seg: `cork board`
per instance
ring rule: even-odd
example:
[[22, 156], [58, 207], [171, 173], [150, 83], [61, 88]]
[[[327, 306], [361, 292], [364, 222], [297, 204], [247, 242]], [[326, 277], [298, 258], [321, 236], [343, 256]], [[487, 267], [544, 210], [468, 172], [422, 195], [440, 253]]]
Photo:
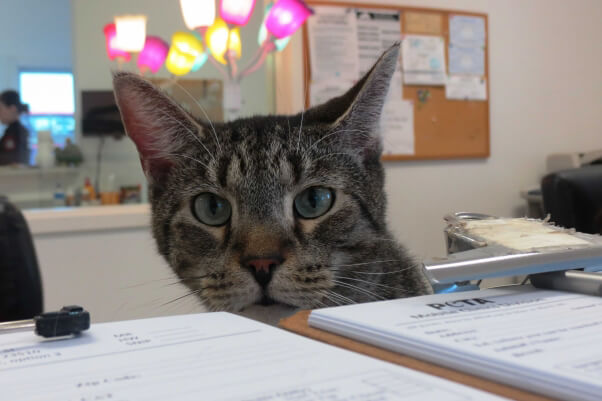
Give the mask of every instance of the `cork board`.
[[[449, 57], [450, 32], [449, 21], [451, 16], [481, 17], [484, 21], [484, 74], [480, 77], [485, 80], [486, 100], [458, 100], [446, 98], [445, 85], [413, 85], [403, 84], [402, 95], [403, 99], [413, 102], [414, 146], [414, 154], [385, 154], [381, 159], [394, 161], [401, 160], [426, 160], [449, 159], [485, 158], [490, 155], [489, 103], [490, 95], [489, 89], [488, 58], [488, 19], [486, 14], [451, 10], [355, 3], [347, 3], [313, 0], [306, 1], [311, 6], [326, 6], [358, 9], [399, 11], [400, 17], [402, 40], [404, 35], [415, 34], [443, 37], [447, 74], [450, 68]], [[308, 108], [310, 104], [312, 75], [307, 24], [305, 24], [303, 34], [304, 71], [305, 89], [305, 104]]]

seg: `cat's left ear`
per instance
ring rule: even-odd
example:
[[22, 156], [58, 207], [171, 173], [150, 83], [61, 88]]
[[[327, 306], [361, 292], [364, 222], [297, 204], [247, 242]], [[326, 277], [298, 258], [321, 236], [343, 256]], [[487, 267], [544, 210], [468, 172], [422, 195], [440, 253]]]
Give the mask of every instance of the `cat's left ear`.
[[331, 125], [333, 129], [340, 130], [342, 135], [337, 137], [357, 150], [362, 149], [364, 154], [381, 155], [381, 145], [379, 129], [380, 120], [384, 104], [387, 97], [390, 82], [396, 68], [400, 46], [398, 42], [385, 51], [370, 70], [350, 89], [343, 95], [332, 99], [324, 104], [313, 108], [307, 111], [308, 120], [325, 123]]
[[177, 162], [177, 155], [194, 140], [192, 136], [201, 134], [202, 128], [184, 110], [161, 91], [146, 80], [134, 74], [125, 72], [118, 72], [113, 74], [113, 84], [116, 99], [127, 134], [136, 145], [144, 172], [151, 183], [160, 184], [163, 178]]

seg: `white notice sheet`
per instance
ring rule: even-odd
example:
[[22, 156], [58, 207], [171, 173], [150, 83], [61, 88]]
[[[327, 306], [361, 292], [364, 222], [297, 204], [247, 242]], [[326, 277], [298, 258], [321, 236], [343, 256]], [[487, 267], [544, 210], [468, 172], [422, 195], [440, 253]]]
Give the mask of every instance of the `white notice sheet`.
[[356, 16], [354, 10], [338, 7], [314, 6], [315, 15], [308, 19], [308, 30], [312, 81], [320, 81], [332, 79], [357, 80], [359, 75]]
[[310, 325], [440, 364], [556, 398], [576, 400], [599, 400], [602, 391], [602, 298], [572, 293], [537, 290], [530, 286], [517, 286], [504, 288], [436, 295], [315, 310], [310, 317]]
[[446, 72], [444, 41], [443, 37], [438, 36], [418, 35], [405, 35], [402, 42], [402, 61], [404, 81], [407, 84], [444, 85]]
[[284, 401], [335, 400], [339, 401], [444, 400], [462, 401], [471, 400], [496, 400], [500, 398], [458, 384], [327, 345], [269, 326], [227, 313], [206, 313], [91, 325], [91, 329], [80, 337], [64, 341], [44, 342], [30, 333], [0, 334], [0, 396], [1, 400], [122, 401], [145, 400]]

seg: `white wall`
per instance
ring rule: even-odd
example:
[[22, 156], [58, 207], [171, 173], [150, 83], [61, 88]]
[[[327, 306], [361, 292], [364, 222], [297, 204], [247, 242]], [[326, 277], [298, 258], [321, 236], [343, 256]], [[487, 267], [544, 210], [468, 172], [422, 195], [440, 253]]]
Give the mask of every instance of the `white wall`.
[[[442, 218], [447, 212], [464, 211], [482, 212], [502, 216], [521, 216], [524, 212], [525, 203], [519, 196], [520, 189], [536, 185], [545, 172], [545, 156], [552, 152], [589, 150], [602, 148], [602, 23], [602, 1], [598, 0], [503, 0], [362, 0], [367, 3], [439, 8], [487, 13], [489, 22], [490, 123], [491, 155], [488, 159], [447, 161], [386, 162], [389, 221], [394, 232], [419, 257], [442, 256], [445, 252], [442, 230], [444, 226]], [[301, 110], [303, 97], [301, 41], [298, 36], [277, 62], [296, 69], [290, 91], [277, 90], [279, 111]], [[283, 79], [279, 69], [279, 81]]]
[[[158, 36], [170, 43], [172, 33], [181, 30], [187, 31], [181, 15], [179, 1], [149, 0], [127, 0], [80, 1], [72, 0], [75, 84], [78, 104], [80, 91], [94, 89], [98, 90], [111, 89], [111, 71], [118, 68], [116, 62], [111, 62], [106, 55], [103, 26], [112, 21], [115, 15], [130, 14], [147, 14], [147, 34]], [[113, 172], [117, 174], [117, 184], [134, 184], [143, 182], [143, 177], [134, 145], [127, 139], [118, 140], [108, 139], [103, 152], [103, 175]], [[269, 63], [242, 81], [241, 92], [246, 101], [243, 105], [242, 115], [263, 114], [273, 111], [272, 81], [269, 77]], [[262, 1], [258, 1], [248, 26], [241, 28], [241, 36], [243, 47], [240, 65], [244, 66], [258, 49], [257, 34], [263, 15]], [[82, 146], [87, 160], [86, 167], [88, 176], [94, 173], [98, 138], [81, 138], [79, 142]], [[183, 79], [223, 79], [217, 70], [209, 62], [198, 71], [187, 75]], [[125, 70], [137, 71], [135, 56], [124, 66]], [[157, 77], [169, 77], [170, 73], [164, 67], [157, 73]]]
[[18, 72], [20, 68], [44, 68], [68, 70], [72, 69], [71, 20], [70, 0], [0, 0], [0, 24], [2, 35], [0, 42], [0, 91], [9, 88], [18, 89]]

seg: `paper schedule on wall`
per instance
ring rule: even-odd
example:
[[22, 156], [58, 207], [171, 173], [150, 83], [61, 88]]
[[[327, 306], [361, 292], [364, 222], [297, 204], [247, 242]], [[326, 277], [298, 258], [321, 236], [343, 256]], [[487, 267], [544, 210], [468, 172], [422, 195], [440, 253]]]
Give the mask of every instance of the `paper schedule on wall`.
[[449, 74], [464, 74], [477, 75], [481, 76], [484, 75], [485, 68], [484, 63], [484, 49], [481, 47], [462, 47], [450, 44], [449, 49]]
[[414, 124], [414, 111], [413, 102], [395, 98], [389, 98], [383, 109], [383, 116], [381, 120], [381, 134], [383, 142], [383, 153], [386, 155], [412, 155], [415, 153]]
[[445, 59], [444, 42], [443, 38], [438, 36], [416, 35], [405, 35], [402, 41], [402, 60], [404, 79], [404, 83], [409, 84], [440, 85], [445, 85], [446, 66]]
[[451, 15], [449, 19], [450, 43], [456, 46], [467, 47], [479, 47], [481, 48], [485, 46], [485, 20], [481, 17]]
[[315, 15], [307, 21], [310, 38], [310, 57], [313, 81], [336, 79], [356, 80], [359, 74], [359, 63], [357, 39], [357, 24], [355, 12], [351, 9], [324, 6], [314, 8]]

